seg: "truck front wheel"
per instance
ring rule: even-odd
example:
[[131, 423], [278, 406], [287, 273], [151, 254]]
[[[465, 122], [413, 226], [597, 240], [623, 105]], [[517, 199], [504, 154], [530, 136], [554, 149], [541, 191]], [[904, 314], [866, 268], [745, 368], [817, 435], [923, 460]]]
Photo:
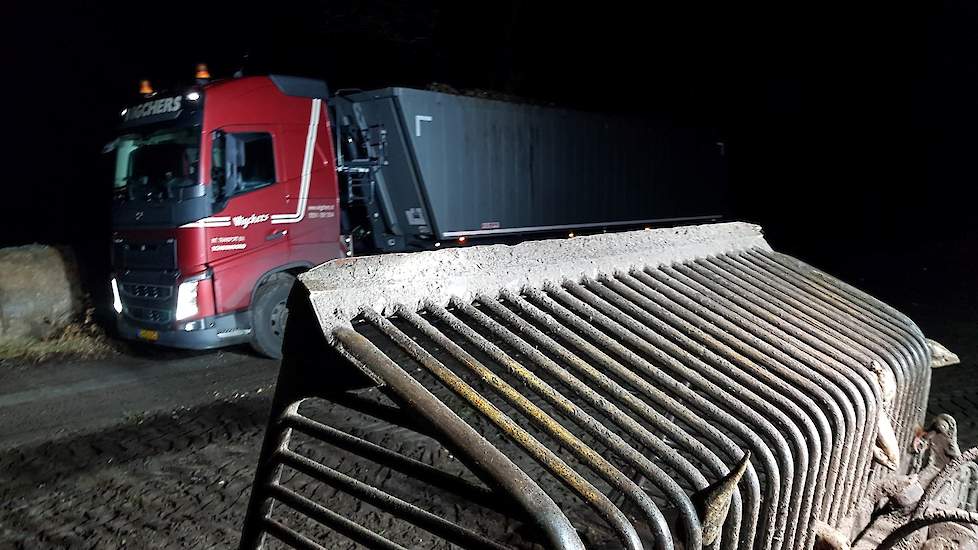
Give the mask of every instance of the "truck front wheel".
[[280, 359], [282, 355], [282, 345], [286, 323], [288, 316], [287, 299], [295, 279], [293, 275], [286, 273], [276, 273], [268, 278], [257, 290], [252, 310], [252, 333], [251, 346], [260, 354], [275, 359]]

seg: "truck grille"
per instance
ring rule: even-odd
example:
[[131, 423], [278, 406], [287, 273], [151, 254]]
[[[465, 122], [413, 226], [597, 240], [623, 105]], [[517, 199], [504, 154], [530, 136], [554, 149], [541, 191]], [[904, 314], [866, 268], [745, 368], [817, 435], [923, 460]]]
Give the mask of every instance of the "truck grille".
[[173, 293], [173, 287], [168, 285], [139, 284], [125, 283], [122, 286], [123, 293], [131, 297], [144, 298], [148, 298], [158, 300], [165, 300], [170, 298]]
[[[242, 539], [242, 548], [257, 548], [267, 536], [297, 548], [330, 548], [348, 538], [372, 548], [527, 548], [534, 544], [565, 548], [812, 548], [818, 524], [841, 529], [859, 514], [871, 485], [894, 467], [903, 470], [928, 391], [930, 353], [920, 332], [908, 318], [869, 296], [793, 258], [771, 251], [753, 225], [725, 224], [560, 241], [335, 262], [303, 276], [309, 303], [293, 307], [277, 394]], [[307, 335], [327, 333], [329, 347], [316, 350]], [[896, 464], [873, 458], [881, 439]], [[379, 517], [382, 530], [362, 526]]]
[[172, 317], [171, 312], [167, 310], [163, 310], [139, 307], [134, 307], [130, 306], [125, 309], [128, 315], [137, 320], [157, 324], [165, 324], [170, 322]]
[[160, 241], [133, 241], [118, 239], [114, 242], [112, 250], [113, 258], [113, 266], [118, 270], [126, 269], [171, 270], [177, 269], [177, 257], [176, 242], [173, 238]]

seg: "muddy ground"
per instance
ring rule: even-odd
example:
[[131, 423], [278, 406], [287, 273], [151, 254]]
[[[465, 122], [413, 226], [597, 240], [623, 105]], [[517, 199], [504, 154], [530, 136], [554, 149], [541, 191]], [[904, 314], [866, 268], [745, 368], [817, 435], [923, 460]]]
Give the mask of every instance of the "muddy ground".
[[[121, 365], [79, 364], [68, 379], [54, 370], [0, 370], [0, 549], [73, 548], [233, 548], [237, 544], [269, 406], [275, 366], [243, 353], [167, 356], [155, 363], [148, 357]], [[974, 292], [975, 255], [962, 247], [933, 253], [934, 264], [914, 263], [885, 249], [853, 259], [847, 266], [824, 267], [898, 307], [916, 321], [927, 335], [940, 341], [961, 356], [963, 364], [934, 371], [929, 415], [947, 411], [957, 417], [961, 446], [978, 445], [978, 294]], [[417, 534], [368, 509], [339, 510], [409, 547], [426, 547], [432, 542], [412, 538]], [[356, 475], [388, 476], [381, 471], [357, 471], [358, 464], [337, 454], [334, 465]], [[325, 502], [330, 499], [332, 489], [316, 489], [295, 478], [299, 490]], [[324, 540], [329, 548], [353, 548], [351, 543], [332, 535]], [[450, 457], [418, 456], [429, 463], [450, 464]], [[482, 520], [479, 530], [507, 529], [488, 519]], [[370, 425], [346, 416], [362, 434], [371, 431]], [[907, 266], [880, 271], [877, 266]], [[325, 409], [319, 413], [329, 415], [337, 412]]]
[[[219, 402], [197, 408], [153, 416], [85, 435], [0, 452], [0, 549], [71, 548], [233, 548], [237, 543], [270, 402], [266, 394]], [[935, 372], [931, 412], [950, 412], [958, 418], [962, 444], [978, 445], [978, 383], [970, 365], [946, 368]], [[421, 540], [411, 540], [412, 532], [370, 510], [339, 510], [362, 518], [364, 524], [385, 532], [409, 547], [429, 547]], [[352, 544], [334, 536], [326, 539], [329, 548], [354, 548]], [[309, 496], [329, 500], [329, 494], [312, 492]], [[369, 425], [360, 423], [359, 430], [369, 432]], [[356, 469], [357, 465], [348, 461], [345, 466]]]

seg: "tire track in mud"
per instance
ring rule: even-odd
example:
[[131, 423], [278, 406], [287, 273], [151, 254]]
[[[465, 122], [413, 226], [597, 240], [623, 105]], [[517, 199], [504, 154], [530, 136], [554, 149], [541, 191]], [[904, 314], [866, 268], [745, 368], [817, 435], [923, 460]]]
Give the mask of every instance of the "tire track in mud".
[[180, 410], [88, 435], [0, 453], [0, 548], [229, 548], [236, 545], [270, 402], [266, 398], [217, 403], [193, 410]]
[[[219, 403], [191, 410], [179, 410], [95, 433], [0, 453], [0, 550], [51, 548], [147, 549], [180, 548], [236, 548], [270, 405], [267, 396]], [[413, 548], [457, 548], [336, 490], [287, 469], [282, 482], [367, 527]], [[431, 453], [414, 435], [316, 399], [309, 412], [327, 422], [336, 423], [406, 455], [454, 470], [461, 467], [443, 453]], [[412, 500], [438, 501], [440, 496], [429, 489], [415, 493], [418, 485], [382, 466], [297, 438], [296, 451]], [[350, 540], [308, 523], [308, 533], [329, 548], [356, 548]], [[502, 524], [490, 517], [467, 517], [484, 532], [499, 530]], [[278, 506], [279, 516], [297, 523], [307, 521]]]
[[[0, 452], [0, 550], [50, 548], [234, 548], [237, 544], [270, 405], [270, 392], [258, 397], [221, 402], [139, 419], [100, 432]], [[315, 412], [365, 438], [451, 472], [460, 468], [448, 455], [425, 444], [426, 437], [320, 402]], [[447, 544], [344, 495], [335, 489], [292, 474], [296, 489], [400, 543], [419, 548], [452, 548]], [[978, 445], [978, 404], [973, 377], [965, 370], [935, 372], [935, 389], [928, 407], [929, 416], [946, 411], [957, 417], [961, 446]], [[304, 448], [306, 454], [329, 462], [331, 466], [399, 494], [413, 494], [418, 499], [439, 500], [438, 491], [418, 490], [388, 469], [343, 453]], [[459, 519], [480, 531], [498, 535], [515, 527], [501, 525], [497, 517], [464, 510], [445, 502], [439, 512], [450, 519]], [[331, 548], [354, 548], [352, 543], [334, 534], [318, 532], [321, 541]]]

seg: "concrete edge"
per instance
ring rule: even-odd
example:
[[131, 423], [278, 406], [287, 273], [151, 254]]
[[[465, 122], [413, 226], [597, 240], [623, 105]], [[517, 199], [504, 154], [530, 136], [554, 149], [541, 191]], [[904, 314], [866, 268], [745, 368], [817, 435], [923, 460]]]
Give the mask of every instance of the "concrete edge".
[[300, 276], [299, 280], [309, 291], [310, 299], [325, 335], [330, 341], [333, 327], [350, 326], [350, 321], [366, 309], [390, 316], [399, 305], [420, 311], [428, 302], [446, 306], [453, 297], [469, 300], [480, 294], [494, 295], [505, 289], [518, 292], [527, 287], [539, 288], [548, 283], [557, 283], [637, 268], [660, 266], [750, 248], [770, 249], [758, 225], [740, 222], [725, 223], [603, 234], [573, 238], [526, 242], [514, 246], [493, 245], [432, 251], [347, 258], [330, 261]]

